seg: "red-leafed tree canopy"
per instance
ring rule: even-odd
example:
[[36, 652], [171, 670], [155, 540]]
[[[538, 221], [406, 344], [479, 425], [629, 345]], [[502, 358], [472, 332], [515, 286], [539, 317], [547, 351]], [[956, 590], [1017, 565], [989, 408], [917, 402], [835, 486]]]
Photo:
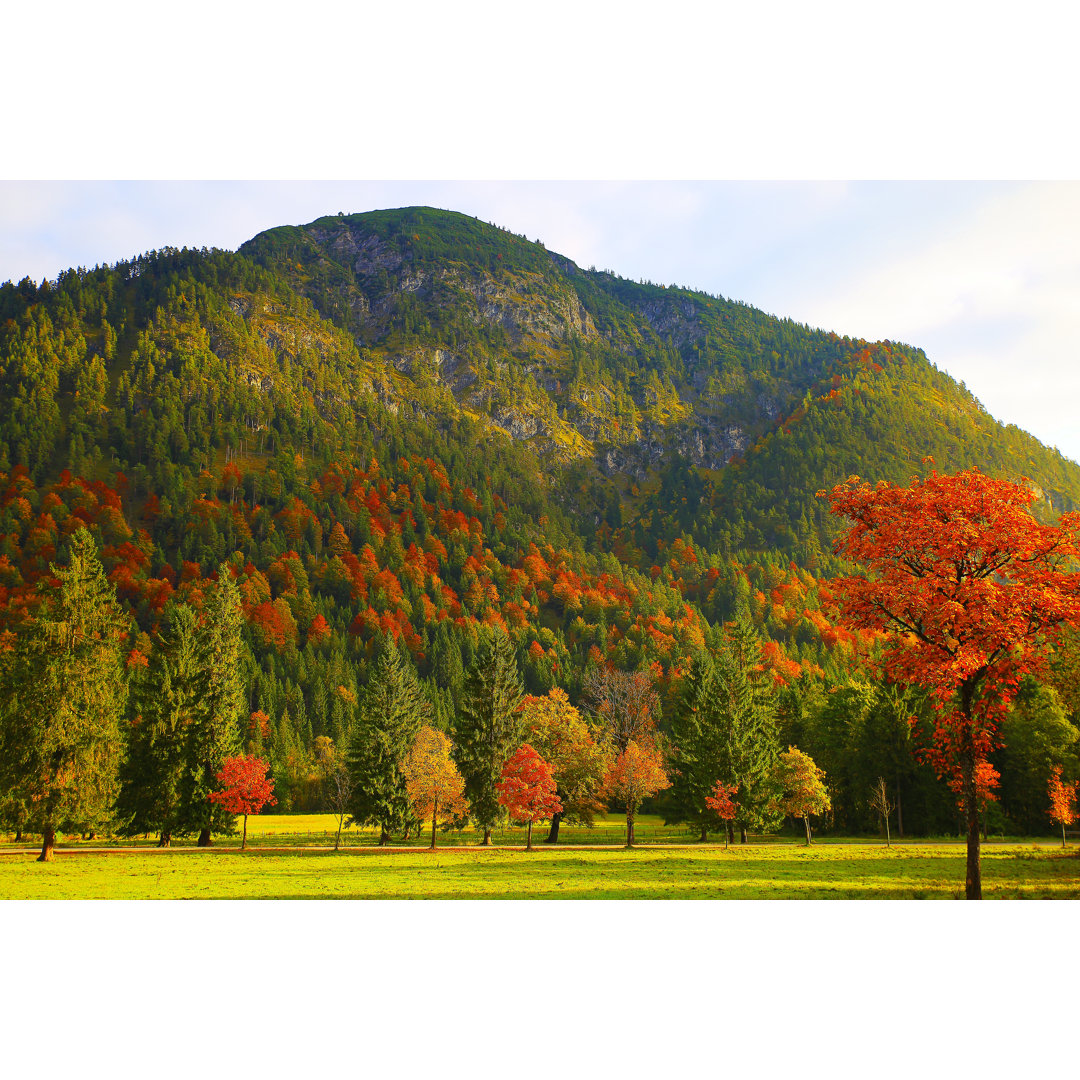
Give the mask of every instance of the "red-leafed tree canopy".
[[220, 804], [227, 812], [244, 815], [244, 826], [242, 849], [246, 847], [247, 814], [257, 814], [267, 805], [274, 805], [277, 801], [273, 794], [274, 780], [266, 775], [270, 765], [265, 759], [255, 756], [237, 756], [224, 759], [222, 770], [215, 775], [221, 790], [212, 792], [209, 797], [211, 801]]
[[858, 627], [887, 632], [886, 669], [894, 679], [928, 688], [937, 703], [933, 761], [941, 774], [958, 779], [968, 824], [967, 897], [980, 898], [978, 774], [995, 741], [996, 723], [1015, 694], [1021, 676], [1038, 670], [1048, 649], [1063, 628], [1080, 622], [1080, 578], [1076, 573], [1080, 534], [1080, 514], [1062, 514], [1057, 527], [1037, 523], [1028, 509], [1036, 497], [1030, 488], [970, 470], [951, 476], [932, 473], [901, 488], [882, 483], [872, 488], [854, 476], [828, 493], [832, 511], [851, 520], [851, 529], [837, 542], [837, 550], [865, 568], [866, 574], [837, 581], [847, 620]]
[[526, 849], [531, 850], [532, 826], [535, 822], [548, 819], [563, 810], [563, 805], [557, 793], [557, 787], [551, 767], [530, 744], [524, 743], [504, 764], [501, 771], [501, 779], [496, 785], [498, 803], [505, 808], [512, 820], [526, 823], [528, 827]]

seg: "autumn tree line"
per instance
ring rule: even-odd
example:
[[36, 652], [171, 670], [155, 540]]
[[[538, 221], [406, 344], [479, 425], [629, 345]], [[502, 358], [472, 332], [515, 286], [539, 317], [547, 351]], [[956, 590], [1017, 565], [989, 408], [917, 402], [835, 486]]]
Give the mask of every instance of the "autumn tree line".
[[[548, 842], [556, 842], [562, 821], [589, 825], [610, 804], [625, 812], [627, 845], [634, 843], [634, 818], [645, 799], [671, 788], [670, 820], [692, 822], [702, 833], [774, 829], [786, 813], [805, 819], [830, 808], [817, 768], [795, 748], [781, 752], [773, 700], [756, 638], [745, 622], [729, 627], [719, 654], [701, 653], [687, 687], [682, 719], [667, 736], [660, 729], [661, 703], [652, 672], [596, 667], [586, 677], [582, 710], [559, 687], [542, 696], [525, 694], [511, 638], [497, 627], [486, 637], [465, 677], [461, 706], [443, 732], [415, 668], [388, 634], [359, 699], [351, 739], [342, 747], [321, 736], [316, 749], [328, 808], [350, 823], [378, 827], [381, 843], [413, 837], [429, 822], [434, 846], [438, 826], [473, 824], [483, 845], [507, 819], [527, 825], [530, 847], [533, 823], [549, 821]], [[253, 737], [263, 717], [245, 711], [243, 613], [235, 578], [224, 564], [198, 615], [186, 604], [171, 604], [150, 658], [125, 648], [130, 632], [87, 529], [74, 533], [67, 565], [55, 565], [37, 616], [4, 655], [0, 718], [0, 809], [15, 833], [41, 833], [43, 858], [49, 858], [57, 832], [155, 834], [163, 847], [177, 837], [197, 834], [200, 846], [233, 829], [234, 816], [273, 802], [273, 783]], [[240, 775], [257, 762], [254, 783]]]

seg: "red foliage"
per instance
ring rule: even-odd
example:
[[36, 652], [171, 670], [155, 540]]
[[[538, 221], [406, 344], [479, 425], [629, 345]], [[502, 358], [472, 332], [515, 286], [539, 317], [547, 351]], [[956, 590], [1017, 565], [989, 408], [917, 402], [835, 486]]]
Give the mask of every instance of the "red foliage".
[[529, 743], [525, 743], [504, 763], [496, 790], [499, 804], [506, 808], [511, 819], [516, 822], [531, 823], [547, 819], [563, 810], [563, 805], [556, 792], [556, 784], [550, 766]]
[[242, 755], [225, 759], [222, 769], [216, 776], [220, 789], [210, 794], [210, 800], [222, 806], [227, 812], [246, 815], [258, 813], [265, 805], [274, 805], [277, 801], [273, 794], [274, 780], [266, 775], [270, 766], [266, 760], [255, 756]]

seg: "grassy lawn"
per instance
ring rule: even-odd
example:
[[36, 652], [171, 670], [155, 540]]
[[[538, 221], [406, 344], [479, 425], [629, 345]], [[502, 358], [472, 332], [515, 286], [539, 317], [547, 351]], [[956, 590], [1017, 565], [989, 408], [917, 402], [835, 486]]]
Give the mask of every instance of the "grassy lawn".
[[[240, 852], [230, 849], [61, 854], [51, 864], [38, 864], [32, 855], [7, 851], [0, 856], [0, 897], [11, 899], [70, 898], [134, 899], [138, 898], [273, 899], [303, 898], [596, 899], [949, 899], [962, 897], [965, 859], [962, 844], [907, 844], [887, 849], [881, 844], [817, 844], [809, 849], [794, 843], [773, 843], [732, 848], [675, 846], [660, 848], [522, 851], [498, 849], [391, 854], [367, 847], [340, 852]], [[1080, 861], [1075, 850], [1028, 844], [994, 844], [984, 848], [983, 877], [985, 898], [1080, 898]]]

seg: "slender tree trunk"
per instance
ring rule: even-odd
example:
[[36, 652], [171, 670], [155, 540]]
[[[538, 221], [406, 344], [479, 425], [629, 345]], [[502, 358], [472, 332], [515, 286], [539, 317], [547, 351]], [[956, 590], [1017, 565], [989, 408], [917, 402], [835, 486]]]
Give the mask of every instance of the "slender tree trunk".
[[242, 850], [246, 850], [246, 839], [247, 821], [248, 815], [244, 814], [243, 834], [242, 841]]
[[22, 831], [20, 826], [16, 826], [15, 833], [14, 842], [19, 844], [22, 840]]
[[52, 861], [55, 842], [55, 830], [50, 826], [46, 826], [43, 831], [41, 852], [37, 860], [43, 862]]
[[526, 851], [532, 851], [532, 830], [533, 824], [531, 820], [527, 823], [527, 838]]
[[634, 822], [633, 813], [628, 809], [626, 814], [627, 830], [627, 836], [626, 847], [629, 848], [633, 846], [634, 842]]
[[385, 824], [380, 824], [380, 831], [379, 846], [386, 846], [389, 842], [391, 837], [388, 829]]
[[747, 844], [747, 832], [745, 827], [740, 827], [740, 844]]
[[699, 843], [703, 843], [707, 842], [708, 838], [708, 833], [707, 826], [702, 825], [700, 831]]
[[491, 840], [492, 830], [488, 827], [483, 828], [483, 835], [482, 846], [491, 846]]
[[436, 848], [436, 837], [437, 815], [437, 801], [433, 806], [432, 827], [431, 849], [433, 852]]
[[887, 838], [887, 848], [891, 848], [891, 840], [890, 836], [889, 827], [888, 815], [886, 813], [885, 818], [885, 823]]
[[811, 846], [811, 832], [809, 818], [808, 814], [803, 816], [805, 829], [807, 846]]
[[563, 813], [559, 812], [552, 815], [549, 833], [543, 842], [546, 844], [555, 844], [558, 842], [559, 828]]
[[726, 823], [726, 846], [733, 842], [734, 842], [734, 827], [731, 821]]
[[1066, 846], [1066, 842], [1065, 825], [1066, 824], [1062, 823], [1062, 842], [1063, 850]]
[[339, 851], [343, 821], [344, 813], [339, 816], [339, 825], [336, 836], [334, 852]]
[[973, 752], [966, 747], [961, 760], [962, 784], [967, 830], [967, 850], [965, 895], [968, 900], [982, 900], [980, 853], [980, 818], [974, 772], [975, 761]]

